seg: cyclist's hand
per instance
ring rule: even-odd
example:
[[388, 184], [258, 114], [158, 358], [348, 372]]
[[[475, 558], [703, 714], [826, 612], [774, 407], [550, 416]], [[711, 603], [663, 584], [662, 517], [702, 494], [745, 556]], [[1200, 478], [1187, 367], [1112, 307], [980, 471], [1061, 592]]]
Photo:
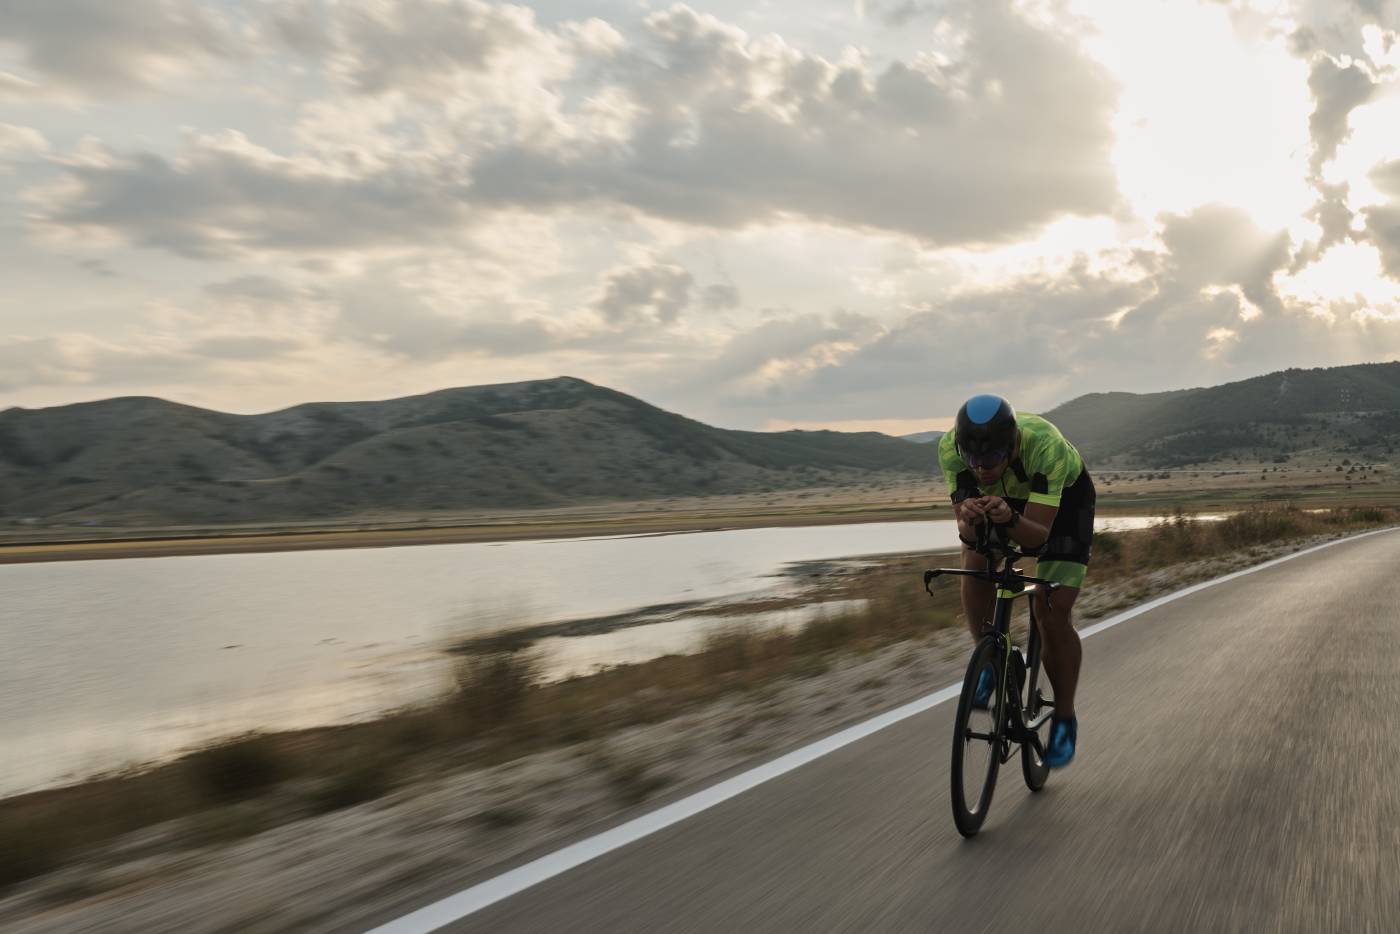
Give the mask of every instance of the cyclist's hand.
[[960, 521], [969, 525], [974, 525], [984, 521], [985, 509], [983, 505], [984, 496], [965, 499], [954, 506], [955, 517]]
[[1002, 523], [1010, 521], [1014, 513], [1013, 509], [1003, 498], [995, 496], [982, 497], [982, 507], [985, 515], [994, 523]]

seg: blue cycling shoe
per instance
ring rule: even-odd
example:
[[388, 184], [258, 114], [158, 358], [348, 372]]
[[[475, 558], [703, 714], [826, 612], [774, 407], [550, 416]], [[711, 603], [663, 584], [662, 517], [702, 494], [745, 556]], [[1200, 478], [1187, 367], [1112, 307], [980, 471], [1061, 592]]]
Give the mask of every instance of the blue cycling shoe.
[[995, 676], [991, 667], [982, 668], [972, 702], [973, 709], [987, 710], [995, 687]]
[[1045, 750], [1043, 761], [1049, 768], [1061, 768], [1068, 765], [1075, 756], [1077, 737], [1077, 717], [1064, 718], [1052, 717], [1050, 737]]

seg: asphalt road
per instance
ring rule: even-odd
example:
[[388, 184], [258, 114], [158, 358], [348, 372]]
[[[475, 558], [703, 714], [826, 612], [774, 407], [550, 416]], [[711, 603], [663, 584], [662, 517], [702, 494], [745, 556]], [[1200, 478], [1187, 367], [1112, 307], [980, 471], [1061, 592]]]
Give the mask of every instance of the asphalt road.
[[948, 761], [954, 704], [945, 703], [667, 829], [492, 906], [450, 928], [471, 932], [770, 931], [1400, 931], [1400, 717], [1400, 533], [1387, 533], [1319, 552], [1192, 595], [1087, 639], [1080, 697], [1080, 753], [1034, 797], [1023, 787], [1017, 758], [1003, 768], [988, 821], [979, 837], [964, 842], [953, 827], [948, 800]]

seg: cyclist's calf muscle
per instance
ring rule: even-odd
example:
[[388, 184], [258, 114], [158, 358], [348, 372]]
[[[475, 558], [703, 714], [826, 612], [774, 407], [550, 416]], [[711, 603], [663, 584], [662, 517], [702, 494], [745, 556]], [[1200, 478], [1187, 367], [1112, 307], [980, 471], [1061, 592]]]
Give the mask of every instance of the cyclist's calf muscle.
[[[979, 638], [990, 623], [995, 597], [995, 589], [991, 582], [963, 576], [960, 580], [960, 592], [961, 602], [969, 630], [974, 638]], [[962, 569], [981, 570], [987, 568], [987, 559], [964, 545], [961, 563]]]

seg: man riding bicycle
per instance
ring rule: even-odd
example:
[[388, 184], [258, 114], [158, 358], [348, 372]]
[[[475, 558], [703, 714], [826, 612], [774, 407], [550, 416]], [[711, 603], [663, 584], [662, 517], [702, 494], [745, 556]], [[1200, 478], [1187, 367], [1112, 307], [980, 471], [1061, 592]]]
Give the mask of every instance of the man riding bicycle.
[[[1088, 568], [1096, 493], [1081, 456], [1052, 423], [1038, 416], [1016, 412], [1005, 399], [991, 394], [969, 398], [958, 412], [954, 430], [945, 434], [939, 442], [939, 461], [948, 483], [963, 546], [962, 568], [976, 570], [986, 569], [988, 560], [975, 550], [976, 526], [985, 521], [1002, 530], [1021, 551], [1039, 553], [1036, 576], [1063, 585], [1048, 602], [1042, 592], [1035, 595], [1035, 614], [1043, 641], [1043, 664], [1054, 690], [1055, 712], [1043, 761], [1052, 768], [1064, 767], [1073, 759], [1077, 738], [1074, 698], [1082, 659], [1080, 639], [1072, 624], [1072, 609]], [[992, 582], [964, 576], [961, 580], [961, 602], [973, 639], [979, 639], [988, 627], [996, 592]], [[985, 669], [974, 702], [985, 707], [994, 689], [992, 672]]]

